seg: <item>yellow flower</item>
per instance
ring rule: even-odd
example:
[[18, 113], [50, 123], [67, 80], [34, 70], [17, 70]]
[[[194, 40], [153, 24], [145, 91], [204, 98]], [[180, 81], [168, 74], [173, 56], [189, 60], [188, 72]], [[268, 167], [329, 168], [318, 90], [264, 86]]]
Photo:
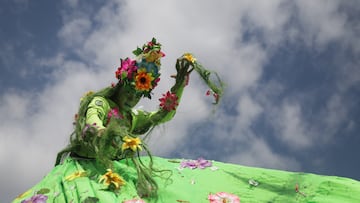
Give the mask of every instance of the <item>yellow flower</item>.
[[189, 62], [193, 63], [197, 60], [196, 59], [193, 55], [189, 53], [186, 53], [183, 55], [183, 59], [184, 58]]
[[119, 189], [120, 189], [121, 186], [125, 185], [125, 181], [124, 180], [120, 175], [115, 172], [114, 173], [111, 169], [107, 169], [107, 172], [102, 176], [101, 177], [99, 181], [100, 183], [103, 182], [104, 184], [104, 185], [108, 186], [112, 184], [114, 185], [116, 190]]
[[147, 73], [145, 68], [141, 69], [139, 69], [136, 76], [135, 77], [135, 89], [142, 91], [148, 91], [152, 89], [152, 81], [155, 79], [152, 77], [152, 73]]
[[147, 62], [154, 62], [161, 58], [162, 56], [163, 55], [159, 52], [157, 51], [150, 51], [149, 53], [145, 54], [146, 63]]
[[140, 147], [141, 143], [141, 142], [140, 138], [136, 137], [137, 138], [128, 137], [130, 136], [125, 136], [123, 139], [124, 143], [122, 145], [122, 151], [123, 151], [130, 148], [132, 151], [136, 151], [137, 149], [142, 150], [141, 145]]
[[66, 181], [71, 181], [77, 178], [86, 176], [86, 171], [78, 171], [74, 172], [74, 173], [70, 175], [65, 178]]
[[15, 200], [18, 200], [23, 198], [30, 194], [32, 191], [30, 188], [29, 190], [23, 193], [22, 193], [15, 198]]

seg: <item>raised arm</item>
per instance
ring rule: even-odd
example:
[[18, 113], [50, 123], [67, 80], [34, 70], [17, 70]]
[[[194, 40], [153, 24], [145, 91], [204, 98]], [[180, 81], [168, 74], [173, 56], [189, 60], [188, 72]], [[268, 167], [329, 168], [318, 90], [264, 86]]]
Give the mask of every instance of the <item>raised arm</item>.
[[[141, 111], [135, 111], [133, 115], [132, 132], [136, 134], [144, 133], [154, 126], [168, 121], [172, 119], [176, 112], [176, 110], [174, 107], [173, 109], [159, 108], [159, 110], [154, 112], [149, 113]], [[176, 101], [169, 101], [179, 103], [185, 86], [187, 82], [189, 75], [192, 70], [192, 62], [183, 57], [182, 58], [177, 59], [176, 66], [177, 73], [175, 77], [175, 83], [170, 90], [169, 94], [174, 98], [176, 98]]]

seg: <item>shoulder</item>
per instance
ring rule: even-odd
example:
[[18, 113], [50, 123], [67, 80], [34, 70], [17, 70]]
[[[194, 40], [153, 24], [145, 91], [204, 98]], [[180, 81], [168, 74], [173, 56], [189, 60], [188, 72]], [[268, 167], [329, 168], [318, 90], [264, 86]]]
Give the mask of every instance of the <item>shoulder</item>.
[[100, 96], [96, 96], [90, 101], [89, 106], [93, 106], [104, 107], [109, 106], [109, 101], [105, 98]]

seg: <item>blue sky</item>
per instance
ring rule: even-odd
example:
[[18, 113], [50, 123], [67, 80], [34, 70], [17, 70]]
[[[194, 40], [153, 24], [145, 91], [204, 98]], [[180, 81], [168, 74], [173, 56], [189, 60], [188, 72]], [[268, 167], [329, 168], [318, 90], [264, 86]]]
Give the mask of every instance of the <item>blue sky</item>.
[[[114, 72], [119, 64], [119, 58], [131, 57], [131, 51], [155, 36], [163, 45], [163, 50], [167, 54], [162, 63], [162, 78], [153, 98], [158, 98], [171, 87], [173, 81], [169, 76], [175, 72], [174, 64], [177, 57], [186, 52], [192, 52], [203, 65], [218, 72], [227, 85], [224, 99], [213, 113], [212, 98], [205, 96], [206, 88], [194, 73], [186, 89], [176, 116], [172, 121], [155, 130], [149, 142], [153, 154], [161, 157], [194, 158], [202, 157], [221, 161], [252, 166], [348, 177], [360, 180], [360, 163], [356, 155], [360, 153], [359, 143], [360, 99], [360, 26], [359, 19], [360, 3], [355, 0], [341, 1], [313, 0], [216, 1], [170, 1], [160, 0], [150, 1], [140, 0], [122, 1], [118, 0], [98, 1], [65, 0], [59, 1], [4, 0], [0, 3], [1, 26], [0, 35], [0, 65], [1, 69], [0, 92], [0, 128], [1, 198], [6, 202], [38, 182], [53, 166], [57, 152], [67, 144], [72, 128], [72, 118], [78, 107], [79, 98], [89, 90], [97, 90], [115, 81]], [[137, 106], [150, 111], [157, 109], [158, 101], [145, 99]]]

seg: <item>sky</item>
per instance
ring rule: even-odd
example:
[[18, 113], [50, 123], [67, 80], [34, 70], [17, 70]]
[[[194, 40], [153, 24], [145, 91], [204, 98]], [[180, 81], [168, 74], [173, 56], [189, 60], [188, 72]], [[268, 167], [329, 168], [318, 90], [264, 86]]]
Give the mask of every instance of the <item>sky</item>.
[[168, 158], [196, 159], [200, 157], [223, 162], [259, 167], [345, 177], [360, 180], [360, 162], [357, 156], [360, 152], [360, 20], [360, 2], [356, 0], [291, 0], [227, 0], [177, 0], [110, 0], [106, 1], [64, 0], [58, 1], [36, 0], [2, 0], [0, 4], [0, 65], [1, 69], [0, 92], [0, 200], [8, 202], [37, 183], [53, 168], [57, 152], [67, 145], [72, 128], [73, 117], [77, 111], [80, 97], [89, 90], [98, 90], [115, 82], [114, 73], [118, 66], [120, 58], [132, 57], [132, 50], [155, 37], [162, 44], [166, 57], [162, 59], [161, 80], [151, 100], [143, 99], [137, 107], [150, 111], [157, 110], [159, 103], [158, 99], [175, 83], [169, 76], [175, 73], [175, 60], [186, 52], [191, 52], [203, 66], [218, 73], [226, 85], [223, 101], [216, 107], [212, 106], [213, 98], [205, 95], [207, 89], [196, 73], [192, 73], [174, 119], [154, 130], [148, 142], [153, 155]]

